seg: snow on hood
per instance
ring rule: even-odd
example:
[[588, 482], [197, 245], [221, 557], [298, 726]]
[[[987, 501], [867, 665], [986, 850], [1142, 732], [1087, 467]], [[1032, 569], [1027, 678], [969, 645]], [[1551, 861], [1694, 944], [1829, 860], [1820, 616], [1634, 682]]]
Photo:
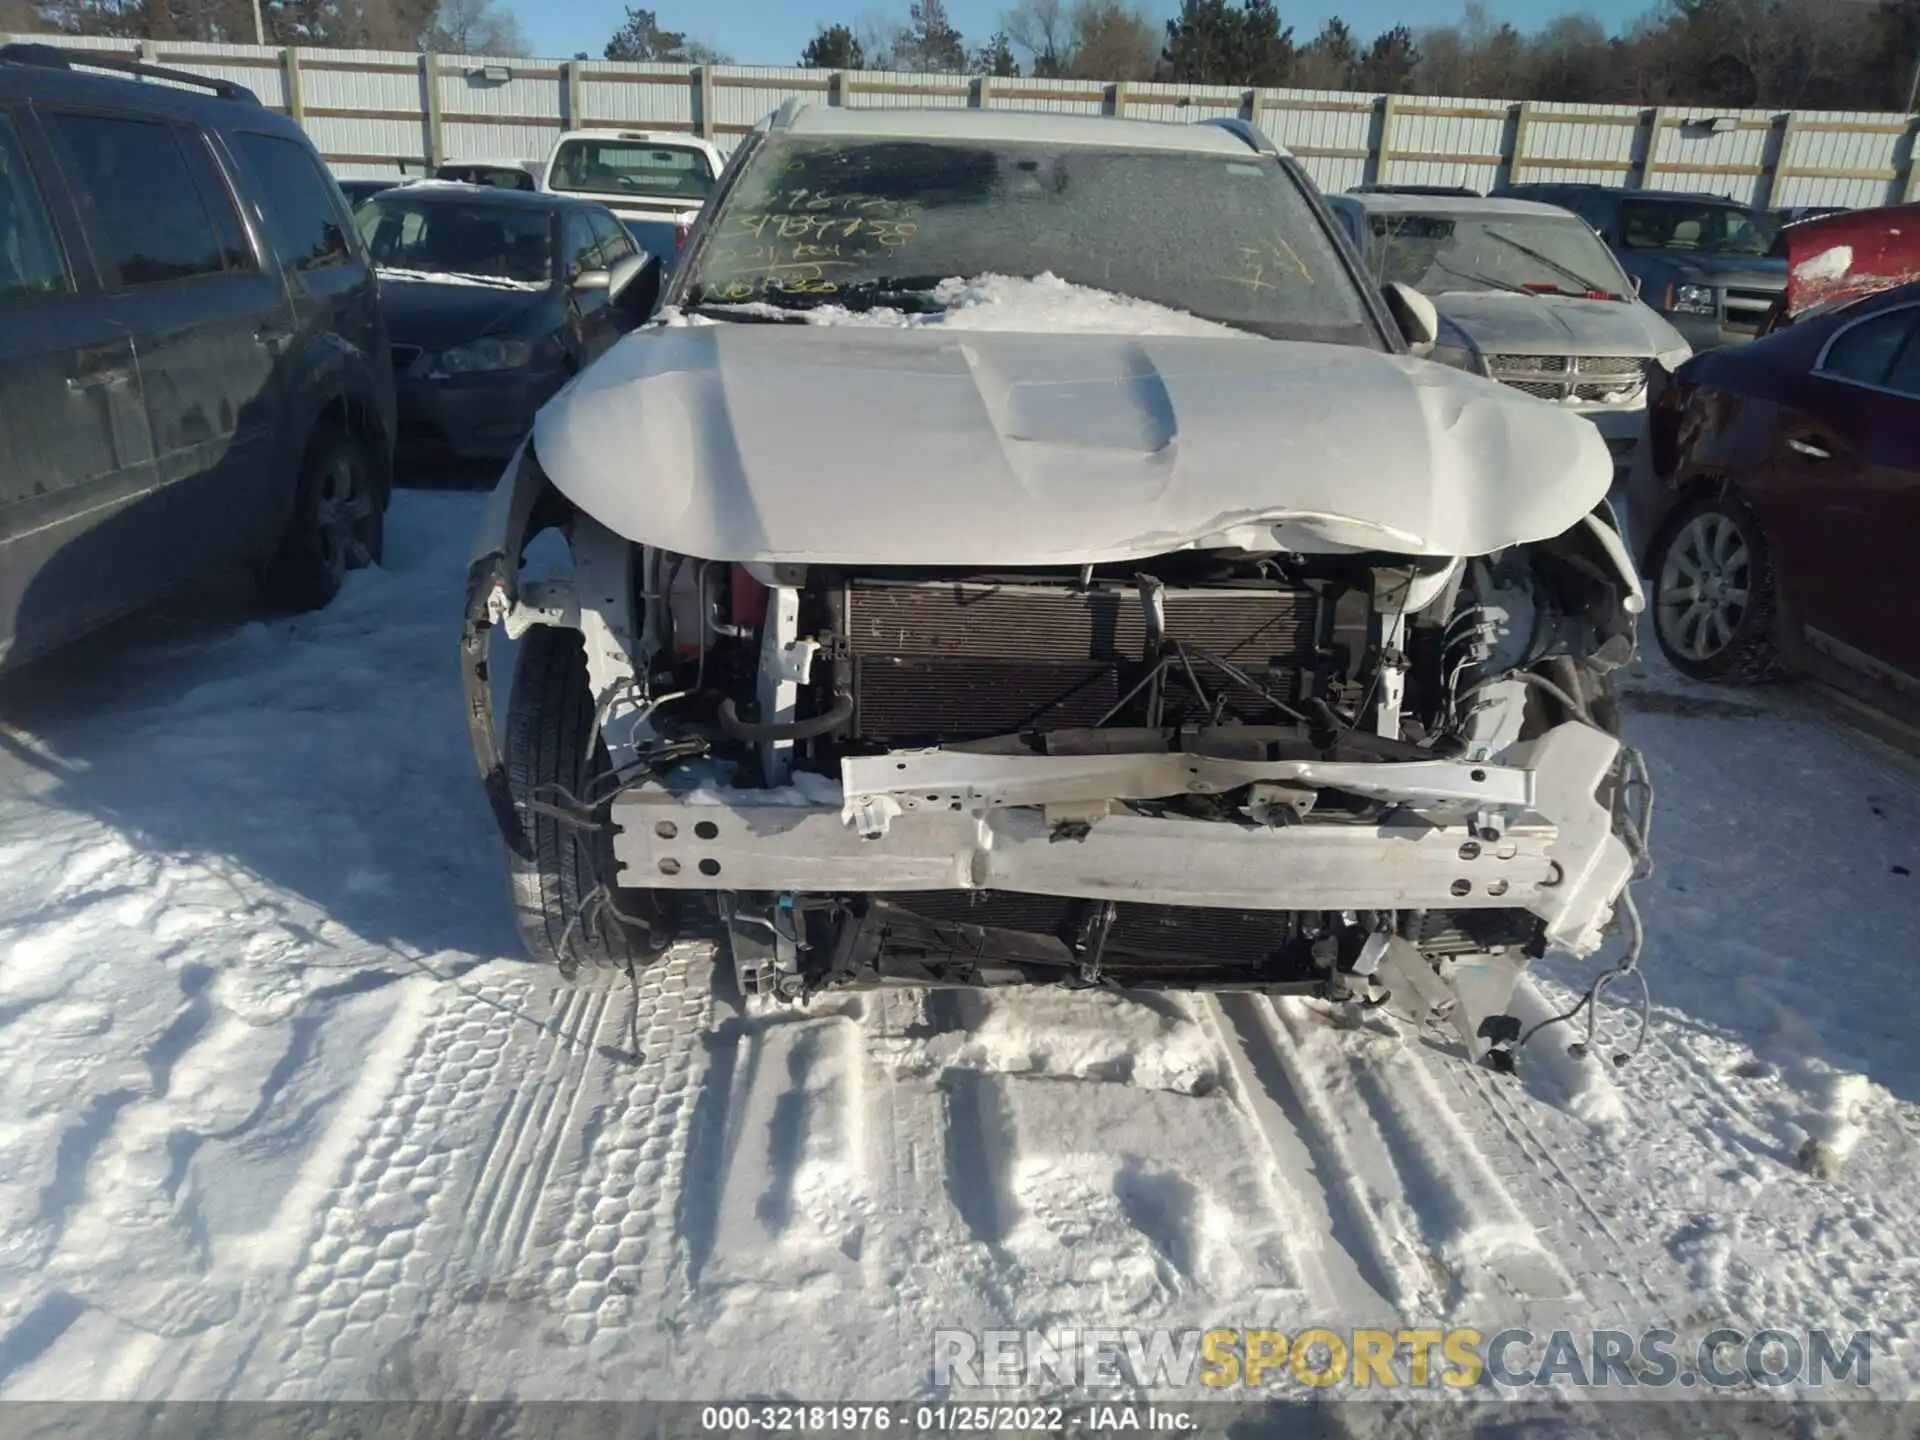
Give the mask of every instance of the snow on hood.
[[856, 311], [837, 305], [821, 305], [797, 312], [766, 304], [720, 307], [720, 313], [736, 313], [751, 317], [790, 318], [797, 313], [812, 325], [908, 329], [930, 327], [1065, 334], [1191, 335], [1241, 339], [1245, 332], [1147, 301], [1066, 282], [1047, 272], [1030, 279], [989, 274], [969, 279], [947, 279], [935, 286], [930, 295], [943, 308], [927, 314], [884, 308]]
[[1246, 335], [961, 333], [949, 323], [899, 326], [671, 325], [633, 333], [564, 389], [536, 418], [535, 451], [556, 486], [591, 515], [631, 540], [717, 561], [966, 566], [1100, 563], [1195, 547], [1315, 551], [1381, 549], [1410, 554], [1477, 554], [1562, 533], [1605, 496], [1613, 469], [1603, 442], [1587, 420], [1485, 379], [1428, 362], [1349, 346], [1269, 341]]
[[1482, 353], [1498, 353], [1649, 357], [1674, 351], [1687, 345], [1683, 336], [1653, 310], [1642, 303], [1540, 295], [1458, 291], [1432, 297], [1441, 316], [1469, 338]]

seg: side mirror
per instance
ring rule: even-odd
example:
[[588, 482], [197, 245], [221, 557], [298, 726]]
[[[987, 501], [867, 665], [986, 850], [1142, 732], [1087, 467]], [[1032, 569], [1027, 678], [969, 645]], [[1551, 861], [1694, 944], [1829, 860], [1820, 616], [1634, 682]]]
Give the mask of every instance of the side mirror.
[[575, 293], [609, 292], [611, 287], [611, 272], [605, 269], [591, 269], [582, 272], [573, 279], [571, 287]]
[[651, 318], [658, 305], [664, 285], [665, 268], [660, 256], [637, 254], [624, 257], [613, 266], [609, 273], [609, 289], [612, 302], [638, 322]]
[[1439, 335], [1439, 315], [1431, 300], [1410, 286], [1397, 282], [1389, 282], [1381, 288], [1388, 307], [1413, 353], [1423, 358], [1430, 354]]

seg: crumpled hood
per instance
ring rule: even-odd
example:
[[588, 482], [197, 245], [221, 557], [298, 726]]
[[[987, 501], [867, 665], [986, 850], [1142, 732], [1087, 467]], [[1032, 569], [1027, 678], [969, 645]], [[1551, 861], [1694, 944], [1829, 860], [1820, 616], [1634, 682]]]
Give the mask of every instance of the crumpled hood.
[[1233, 338], [829, 328], [729, 323], [643, 330], [628, 337], [551, 400], [536, 419], [534, 449], [552, 483], [589, 514], [628, 539], [698, 557], [733, 562], [985, 566], [1112, 562], [1196, 546], [1315, 551], [1381, 549], [1410, 554], [1477, 554], [1562, 533], [1605, 496], [1613, 468], [1602, 440], [1586, 420], [1484, 379], [1431, 363], [1352, 347]]
[[1687, 343], [1672, 326], [1644, 304], [1539, 295], [1527, 296], [1501, 292], [1447, 292], [1432, 298], [1442, 317], [1468, 338], [1482, 353], [1581, 355], [1649, 357], [1681, 348]]

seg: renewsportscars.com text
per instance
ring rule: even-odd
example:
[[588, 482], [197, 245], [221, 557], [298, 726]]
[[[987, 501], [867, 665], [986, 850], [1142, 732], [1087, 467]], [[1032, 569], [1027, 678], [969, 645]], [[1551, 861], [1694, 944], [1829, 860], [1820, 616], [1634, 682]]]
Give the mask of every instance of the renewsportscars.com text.
[[1693, 1338], [1665, 1329], [1534, 1332], [1516, 1327], [1493, 1332], [1465, 1328], [1341, 1329], [1315, 1327], [1292, 1333], [1262, 1329], [1147, 1331], [1126, 1329], [935, 1331], [931, 1379], [937, 1386], [988, 1387], [1139, 1385], [1181, 1387], [1197, 1384], [1221, 1390], [1287, 1385], [1363, 1389], [1498, 1388], [1635, 1389], [1869, 1388], [1873, 1338], [1865, 1332], [1718, 1329]]

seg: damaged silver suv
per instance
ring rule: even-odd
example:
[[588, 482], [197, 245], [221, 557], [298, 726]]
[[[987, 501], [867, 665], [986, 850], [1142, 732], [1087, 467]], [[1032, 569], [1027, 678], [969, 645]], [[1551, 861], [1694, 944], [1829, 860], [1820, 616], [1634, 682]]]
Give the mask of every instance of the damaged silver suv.
[[[475, 749], [504, 832], [527, 945], [570, 977], [629, 971], [671, 941], [685, 901], [709, 896], [724, 921], [743, 990], [793, 998], [877, 983], [1251, 989], [1449, 1014], [1473, 1055], [1500, 1061], [1519, 1037], [1507, 1010], [1516, 975], [1550, 946], [1588, 956], [1600, 946], [1642, 857], [1636, 762], [1618, 741], [1610, 674], [1630, 658], [1642, 594], [1605, 498], [1612, 464], [1591, 425], [1494, 382], [1418, 358], [1435, 339], [1432, 305], [1404, 287], [1369, 288], [1300, 167], [1244, 122], [1179, 125], [1008, 112], [839, 110], [794, 105], [764, 121], [734, 158], [664, 290], [657, 267], [614, 277], [617, 299], [651, 318], [551, 401], [492, 498], [470, 576], [463, 655]], [[519, 639], [504, 737], [493, 723], [487, 652], [496, 627]], [[528, 537], [552, 526], [566, 536], [569, 573], [523, 578]]]

